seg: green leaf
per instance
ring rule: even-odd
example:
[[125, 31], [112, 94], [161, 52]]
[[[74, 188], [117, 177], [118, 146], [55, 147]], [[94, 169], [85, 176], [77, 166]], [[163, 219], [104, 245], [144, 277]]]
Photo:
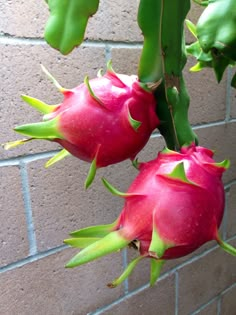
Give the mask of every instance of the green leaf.
[[45, 167], [47, 168], [58, 162], [66, 157], [71, 155], [70, 152], [65, 149], [63, 149], [55, 155], [49, 160], [46, 162]]
[[48, 3], [50, 12], [50, 16], [47, 23], [45, 28], [45, 32], [44, 36], [49, 45], [58, 50], [65, 55], [71, 52], [74, 48], [82, 43], [84, 36], [87, 24], [89, 18], [96, 13], [99, 4], [99, 0], [71, 0], [67, 1], [63, 0], [48, 0]]
[[196, 24], [195, 26], [190, 20], [186, 19], [185, 22], [187, 27], [194, 37], [197, 38]]
[[201, 62], [199, 62], [192, 67], [190, 69], [191, 72], [196, 72], [200, 71], [204, 68], [204, 64]]
[[189, 45], [186, 45], [186, 50], [187, 54], [191, 55], [198, 59], [198, 58], [202, 51], [200, 45], [198, 41], [195, 42]]

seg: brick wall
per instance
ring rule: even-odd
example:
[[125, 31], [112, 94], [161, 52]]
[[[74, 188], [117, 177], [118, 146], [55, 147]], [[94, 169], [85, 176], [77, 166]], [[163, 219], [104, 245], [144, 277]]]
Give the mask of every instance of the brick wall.
[[[132, 250], [117, 253], [73, 270], [64, 270], [64, 265], [75, 252], [62, 245], [69, 231], [95, 224], [110, 223], [118, 216], [122, 206], [122, 201], [108, 193], [100, 183], [100, 177], [104, 175], [121, 190], [126, 190], [136, 173], [128, 161], [99, 171], [95, 182], [86, 193], [83, 188], [83, 182], [88, 171], [89, 165], [71, 157], [46, 170], [43, 165], [58, 149], [57, 145], [45, 142], [36, 141], [9, 151], [0, 150], [0, 315], [83, 315], [87, 314], [126, 315], [174, 315], [200, 314], [235, 315], [236, 274], [235, 259], [218, 248], [214, 242], [209, 243], [190, 256], [167, 263], [157, 284], [151, 290], [148, 285], [149, 271], [149, 261], [142, 261], [128, 281], [116, 289], [107, 289], [105, 285], [119, 275], [133, 254]], [[52, 104], [59, 101], [61, 96], [40, 70], [40, 63], [44, 64], [55, 76], [62, 85], [69, 88], [81, 83], [85, 75], [94, 76], [99, 68], [105, 67], [106, 61], [112, 58], [114, 70], [128, 74], [135, 73], [140, 52], [142, 38], [136, 24], [137, 1], [110, 0], [101, 0], [99, 12], [90, 22], [85, 43], [68, 56], [64, 57], [46, 45], [42, 38], [44, 24], [47, 18], [47, 8], [43, 0], [39, 1], [31, 0], [6, 1], [0, 0], [0, 78], [1, 82], [0, 103], [0, 143], [19, 138], [11, 129], [15, 125], [39, 120], [40, 116], [20, 100], [20, 93], [28, 94]], [[218, 161], [228, 157], [231, 161], [231, 167], [224, 178], [227, 201], [225, 217], [221, 228], [224, 238], [236, 246], [235, 224], [236, 220], [236, 98], [236, 93], [229, 87], [230, 71], [226, 73], [222, 83], [218, 86], [211, 70], [196, 74], [189, 74], [188, 69], [194, 60], [190, 60], [185, 71], [191, 98], [190, 118], [201, 144], [216, 150], [216, 157]], [[140, 160], [148, 160], [155, 157], [158, 150], [163, 148], [163, 141], [159, 135], [154, 135], [140, 155]], [[195, 22], [200, 10], [193, 5], [192, 20]], [[192, 40], [188, 34], [187, 41]]]

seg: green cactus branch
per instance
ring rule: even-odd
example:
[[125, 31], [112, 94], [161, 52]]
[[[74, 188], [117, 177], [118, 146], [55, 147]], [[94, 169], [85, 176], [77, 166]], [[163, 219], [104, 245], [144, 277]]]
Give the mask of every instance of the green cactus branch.
[[178, 150], [181, 146], [197, 141], [196, 135], [193, 132], [189, 123], [188, 118], [189, 96], [185, 84], [182, 72], [187, 60], [185, 48], [184, 29], [184, 23], [186, 16], [190, 9], [190, 0], [162, 0], [158, 1], [154, 0], [141, 0], [139, 8], [138, 21], [144, 37], [144, 43], [139, 66], [139, 77], [142, 82], [155, 82], [162, 78], [162, 84], [156, 89], [157, 109], [157, 114], [161, 121], [159, 128], [160, 132], [164, 137], [169, 148]]

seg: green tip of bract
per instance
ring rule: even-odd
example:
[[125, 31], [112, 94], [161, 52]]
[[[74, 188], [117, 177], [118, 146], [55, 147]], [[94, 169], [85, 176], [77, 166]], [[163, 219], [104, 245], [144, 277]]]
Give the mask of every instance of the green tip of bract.
[[199, 186], [193, 182], [189, 180], [188, 179], [186, 175], [184, 167], [184, 163], [182, 162], [180, 163], [178, 163], [171, 173], [162, 176], [170, 178], [177, 180], [181, 180], [180, 181], [190, 185]]
[[185, 22], [187, 27], [194, 37], [197, 38], [197, 34], [196, 25], [193, 24], [190, 20], [186, 19]]
[[49, 160], [46, 162], [45, 167], [47, 168], [60, 161], [66, 157], [71, 155], [70, 152], [69, 152], [65, 149], [63, 149], [55, 155]]
[[96, 161], [96, 157], [92, 162], [89, 169], [89, 172], [85, 181], [84, 185], [85, 189], [89, 188], [89, 187], [92, 183], [96, 175], [97, 168]]
[[105, 108], [105, 106], [102, 101], [98, 98], [92, 89], [90, 84], [89, 82], [89, 78], [87, 75], [84, 79], [84, 81], [85, 85], [86, 85], [91, 97], [100, 105]]
[[132, 260], [125, 269], [121, 275], [112, 282], [106, 285], [110, 288], [114, 288], [121, 284], [123, 281], [127, 279], [134, 269], [138, 263], [138, 262], [144, 258], [144, 256], [138, 256], [138, 257]]
[[152, 258], [151, 259], [151, 264], [150, 281], [150, 286], [154, 286], [160, 275], [162, 267], [165, 262], [165, 260], [157, 259], [159, 260]]
[[112, 67], [112, 60], [109, 60], [107, 63], [107, 71], [113, 73], [115, 73], [114, 69]]
[[94, 260], [111, 253], [118, 251], [128, 245], [129, 242], [120, 235], [119, 231], [115, 231], [110, 233], [103, 238], [99, 240], [85, 248], [76, 255], [66, 264], [66, 268], [71, 268], [84, 264]]
[[2, 145], [5, 150], [9, 150], [15, 147], [25, 144], [27, 142], [34, 140], [34, 138], [30, 138], [26, 139], [23, 139], [14, 141], [8, 142]]
[[226, 160], [223, 161], [219, 163], [214, 163], [214, 165], [218, 167], [222, 167], [226, 169], [228, 169], [230, 166], [230, 161], [226, 159]]
[[128, 109], [128, 119], [131, 126], [135, 131], [138, 131], [138, 129], [141, 125], [142, 124], [141, 122], [136, 120], [132, 118], [130, 111]]
[[55, 118], [47, 121], [37, 123], [27, 124], [15, 127], [14, 130], [15, 131], [21, 134], [38, 139], [46, 139], [50, 140], [57, 139], [63, 139], [62, 135], [59, 133], [57, 125], [58, 125], [58, 117]]
[[118, 190], [113, 186], [104, 178], [102, 178], [102, 181], [104, 185], [107, 189], [109, 191], [114, 195], [122, 197], [126, 197], [130, 195], [129, 194], [121, 192]]
[[41, 64], [41, 68], [42, 70], [46, 75], [49, 79], [55, 86], [59, 91], [63, 93], [64, 92], [68, 91], [68, 90], [62, 87], [59, 83], [47, 69]]
[[27, 103], [31, 106], [38, 110], [40, 112], [44, 114], [48, 114], [54, 111], [57, 107], [57, 105], [49, 105], [35, 98], [31, 97], [27, 95], [21, 95], [21, 98]]

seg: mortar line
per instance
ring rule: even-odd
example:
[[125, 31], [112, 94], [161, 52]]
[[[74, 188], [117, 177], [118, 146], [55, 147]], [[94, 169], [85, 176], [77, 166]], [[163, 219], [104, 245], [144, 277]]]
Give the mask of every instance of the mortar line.
[[230, 193], [231, 192], [227, 191], [225, 193], [225, 204], [224, 215], [222, 225], [222, 231], [223, 229], [222, 237], [224, 241], [227, 237], [227, 232], [228, 216], [228, 211], [229, 201]]
[[198, 314], [203, 310], [214, 302], [218, 300], [219, 299], [219, 295], [216, 296], [212, 298], [207, 302], [202, 305], [196, 310], [189, 315], [196, 315]]
[[175, 315], [178, 315], [179, 313], [179, 274], [177, 270], [176, 269], [175, 276]]
[[[106, 311], [122, 302], [131, 298], [137, 294], [138, 294], [147, 289], [150, 288], [150, 284], [149, 283], [147, 284], [142, 286], [132, 291], [131, 291], [126, 295], [122, 296], [113, 302], [98, 309], [94, 311], [87, 314], [88, 315], [99, 315]], [[170, 275], [174, 273], [172, 272], [168, 272], [159, 277], [158, 281], [164, 280], [166, 278]]]
[[231, 115], [231, 84], [230, 84], [232, 76], [232, 70], [229, 66], [227, 70], [227, 78], [226, 83], [227, 81], [226, 90], [226, 108], [225, 121], [229, 122]]
[[[122, 250], [122, 257], [123, 269], [127, 269], [126, 268], [128, 264], [127, 255], [127, 250], [126, 248]], [[129, 283], [128, 278], [126, 278], [123, 283], [125, 295], [128, 294], [129, 290]]]
[[217, 315], [221, 315], [221, 294], [218, 299], [217, 306]]
[[32, 210], [31, 204], [31, 200], [29, 187], [28, 174], [25, 163], [20, 162], [20, 169], [22, 186], [23, 194], [24, 205], [25, 211], [25, 215], [27, 226], [27, 233], [29, 245], [29, 255], [33, 255], [37, 253], [37, 247], [36, 236], [34, 226]]
[[51, 255], [59, 252], [69, 247], [66, 245], [61, 245], [61, 246], [39, 253], [27, 257], [21, 260], [7, 265], [0, 268], [0, 274], [5, 272], [13, 270], [21, 267], [25, 265], [39, 260], [43, 258], [45, 258]]
[[105, 58], [106, 64], [111, 60], [112, 60], [111, 48], [110, 45], [106, 44], [105, 47]]
[[[142, 48], [142, 41], [129, 41], [131, 42], [123, 41], [101, 40], [90, 40], [88, 39], [83, 42], [80, 46], [81, 47], [104, 47], [107, 45], [118, 48]], [[0, 33], [0, 44], [13, 45], [43, 45], [48, 46], [47, 42], [42, 38], [32, 37], [21, 37], [13, 36], [9, 34], [6, 34]]]
[[39, 153], [36, 153], [28, 155], [15, 157], [0, 160], [0, 167], [16, 165], [20, 165], [21, 162], [26, 162], [24, 163], [32, 162], [38, 160], [47, 158], [51, 158], [54, 155], [60, 151], [59, 149], [57, 150], [51, 151]]

